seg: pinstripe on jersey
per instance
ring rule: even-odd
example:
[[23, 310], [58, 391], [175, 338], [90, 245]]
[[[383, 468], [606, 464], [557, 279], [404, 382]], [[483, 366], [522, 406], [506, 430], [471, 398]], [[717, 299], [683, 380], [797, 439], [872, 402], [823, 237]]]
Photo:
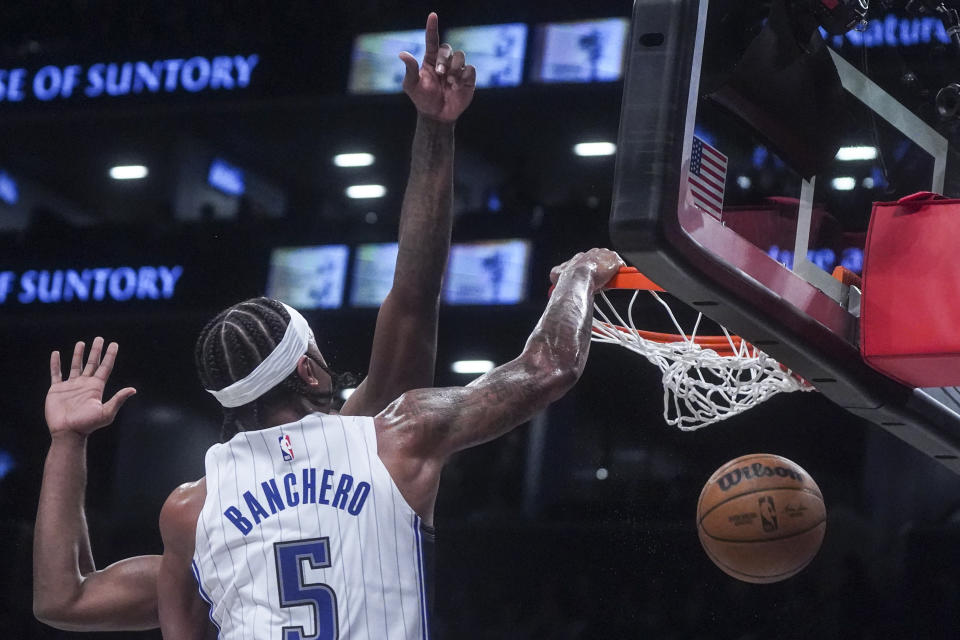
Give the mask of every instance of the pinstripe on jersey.
[[372, 418], [314, 414], [298, 422], [262, 430], [239, 433], [226, 443], [212, 446], [205, 455], [207, 495], [197, 526], [194, 571], [203, 597], [211, 603], [211, 619], [220, 627], [220, 639], [284, 640], [284, 628], [299, 632], [300, 638], [383, 639], [424, 639], [428, 637], [419, 518], [405, 501], [378, 456], [375, 430]]

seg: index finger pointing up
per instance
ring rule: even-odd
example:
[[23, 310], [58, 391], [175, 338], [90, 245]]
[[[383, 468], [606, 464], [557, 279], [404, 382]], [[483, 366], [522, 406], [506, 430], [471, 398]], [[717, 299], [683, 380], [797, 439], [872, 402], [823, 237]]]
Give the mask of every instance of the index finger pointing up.
[[432, 11], [427, 18], [425, 33], [425, 52], [423, 62], [424, 68], [434, 68], [436, 64], [437, 55], [439, 48], [438, 15]]

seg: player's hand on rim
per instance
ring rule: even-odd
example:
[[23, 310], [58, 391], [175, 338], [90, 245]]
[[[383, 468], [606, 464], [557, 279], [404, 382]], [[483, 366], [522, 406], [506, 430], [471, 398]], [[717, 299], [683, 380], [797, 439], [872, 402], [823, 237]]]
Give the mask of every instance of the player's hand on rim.
[[472, 101], [476, 83], [476, 71], [474, 67], [465, 63], [464, 51], [453, 51], [451, 45], [439, 43], [438, 18], [436, 12], [428, 15], [425, 31], [425, 53], [421, 66], [410, 52], [401, 52], [399, 56], [406, 66], [403, 88], [422, 116], [448, 123], [455, 122]]
[[603, 248], [593, 248], [586, 252], [579, 252], [563, 263], [554, 267], [550, 273], [551, 284], [556, 285], [560, 277], [564, 272], [582, 267], [589, 268], [592, 273], [595, 292], [601, 289], [618, 273], [620, 268], [627, 265], [616, 252]]
[[103, 402], [104, 389], [113, 367], [118, 350], [117, 342], [110, 343], [103, 355], [104, 340], [100, 336], [93, 340], [85, 365], [83, 361], [85, 346], [83, 341], [75, 343], [68, 378], [63, 380], [59, 351], [52, 351], [50, 359], [51, 385], [46, 396], [45, 407], [45, 418], [52, 437], [68, 433], [87, 435], [112, 423], [124, 402], [137, 392], [133, 387], [127, 387], [119, 390], [107, 402]]

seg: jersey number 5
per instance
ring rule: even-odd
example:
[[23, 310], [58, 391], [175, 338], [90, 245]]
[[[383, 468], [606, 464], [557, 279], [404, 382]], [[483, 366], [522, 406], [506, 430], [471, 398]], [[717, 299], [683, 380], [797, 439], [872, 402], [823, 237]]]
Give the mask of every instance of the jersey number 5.
[[331, 566], [328, 537], [275, 543], [274, 547], [279, 593], [279, 603], [282, 608], [308, 606], [312, 608], [315, 634], [307, 635], [304, 626], [286, 626], [282, 628], [282, 640], [335, 640], [339, 637], [336, 594], [328, 585], [320, 583], [307, 583], [303, 571], [303, 561], [308, 562], [311, 569], [323, 569]]

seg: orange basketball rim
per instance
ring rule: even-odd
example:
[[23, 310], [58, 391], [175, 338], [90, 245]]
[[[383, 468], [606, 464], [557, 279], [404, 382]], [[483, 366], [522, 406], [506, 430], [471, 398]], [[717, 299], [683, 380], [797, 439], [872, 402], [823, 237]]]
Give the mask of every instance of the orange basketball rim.
[[[611, 328], [630, 333], [636, 332], [641, 337], [649, 341], [663, 344], [679, 342], [692, 342], [703, 348], [712, 350], [722, 356], [733, 356], [739, 353], [744, 346], [748, 349], [753, 349], [752, 345], [736, 335], [695, 335], [664, 333], [632, 328], [617, 324], [602, 323]], [[634, 267], [621, 267], [619, 273], [612, 278], [604, 288], [608, 290], [625, 290], [667, 292]], [[594, 333], [599, 330], [595, 326]]]

